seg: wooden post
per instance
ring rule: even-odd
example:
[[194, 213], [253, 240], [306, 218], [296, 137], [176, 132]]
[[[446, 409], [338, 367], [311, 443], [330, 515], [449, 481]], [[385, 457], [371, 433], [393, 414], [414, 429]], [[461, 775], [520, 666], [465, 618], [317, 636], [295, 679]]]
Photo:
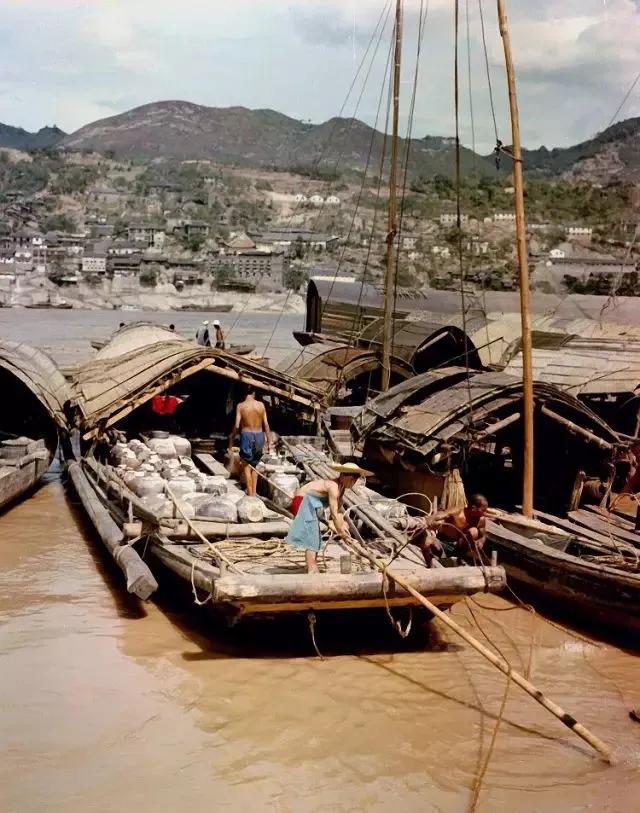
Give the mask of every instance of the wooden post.
[[381, 392], [389, 389], [391, 374], [391, 349], [393, 341], [393, 315], [395, 307], [395, 258], [394, 247], [398, 229], [397, 216], [397, 176], [400, 78], [402, 33], [402, 0], [396, 0], [393, 87], [393, 105], [391, 150], [389, 177], [388, 231], [386, 239], [385, 268], [384, 307]]
[[523, 487], [522, 508], [523, 514], [528, 517], [533, 517], [534, 447], [533, 390], [531, 325], [529, 303], [529, 277], [524, 200], [523, 177], [519, 117], [515, 77], [505, 0], [497, 0], [497, 4], [500, 33], [502, 38], [506, 65], [512, 134], [513, 179], [518, 255], [523, 365], [523, 407], [524, 441]]

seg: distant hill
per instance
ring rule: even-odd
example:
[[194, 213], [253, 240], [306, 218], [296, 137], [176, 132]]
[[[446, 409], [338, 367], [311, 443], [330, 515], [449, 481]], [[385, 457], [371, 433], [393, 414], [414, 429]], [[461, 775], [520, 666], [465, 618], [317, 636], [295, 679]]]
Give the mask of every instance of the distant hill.
[[[161, 157], [181, 159], [209, 159], [222, 163], [290, 169], [317, 166], [330, 173], [338, 164], [340, 171], [348, 168], [361, 170], [365, 167], [373, 133], [372, 128], [360, 121], [335, 118], [318, 125], [305, 123], [272, 110], [252, 110], [242, 107], [214, 108], [181, 101], [169, 101], [149, 104], [86, 126], [65, 138], [61, 146], [73, 150], [88, 149], [100, 152], [111, 151], [118, 156], [147, 159]], [[411, 177], [441, 173], [451, 176], [453, 169], [454, 145], [452, 139], [429, 137], [411, 140], [410, 171]], [[384, 136], [377, 131], [374, 135], [370, 174], [376, 175]], [[488, 169], [493, 166], [492, 161], [463, 149], [463, 165], [469, 171], [475, 162]]]
[[23, 129], [0, 123], [0, 148], [4, 147], [26, 151], [37, 149], [43, 149], [53, 147], [60, 143], [66, 134], [61, 129], [54, 125], [53, 127], [44, 127], [35, 133], [29, 132]]
[[554, 177], [561, 176], [571, 180], [584, 180], [600, 183], [608, 183], [618, 180], [628, 182], [640, 182], [640, 118], [631, 118], [615, 124], [600, 133], [593, 138], [571, 147], [548, 149], [544, 147], [534, 150], [523, 150], [523, 158], [525, 170], [543, 176]]
[[[45, 127], [36, 134], [0, 123], [0, 146], [28, 150], [59, 145], [70, 150], [92, 150], [132, 159], [151, 160], [158, 158], [189, 159], [208, 159], [224, 164], [302, 170], [317, 166], [324, 173], [346, 169], [362, 170], [366, 164], [373, 135], [373, 148], [369, 175], [376, 175], [384, 136], [361, 121], [335, 118], [321, 124], [305, 123], [273, 110], [253, 110], [242, 107], [214, 108], [183, 101], [165, 101], [148, 104], [87, 125], [67, 136], [58, 127]], [[607, 183], [614, 181], [640, 182], [640, 118], [632, 118], [613, 125], [591, 139], [567, 148], [522, 150], [526, 172], [533, 176]], [[428, 136], [411, 140], [409, 176], [413, 179], [441, 174], [452, 177], [454, 172], [455, 145], [452, 138]], [[494, 156], [475, 155], [470, 149], [462, 148], [462, 166], [464, 174], [474, 170], [482, 174], [495, 175]], [[509, 160], [504, 157], [501, 171], [510, 172]], [[406, 146], [403, 141], [400, 152], [402, 156]]]

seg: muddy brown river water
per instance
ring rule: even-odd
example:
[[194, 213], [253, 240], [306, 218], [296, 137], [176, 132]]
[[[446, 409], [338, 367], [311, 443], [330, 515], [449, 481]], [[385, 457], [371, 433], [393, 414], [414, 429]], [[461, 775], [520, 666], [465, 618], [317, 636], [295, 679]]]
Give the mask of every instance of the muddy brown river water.
[[[157, 599], [143, 606], [130, 598], [64, 486], [59, 470], [54, 467], [39, 490], [0, 518], [0, 735], [4, 753], [0, 763], [0, 809], [6, 813], [107, 813], [137, 810], [207, 812], [214, 810], [297, 811], [466, 811], [491, 738], [504, 694], [505, 677], [438, 626], [428, 640], [406, 649], [384, 618], [319, 617], [317, 639], [326, 660], [314, 658], [306, 622], [295, 620], [250, 624], [228, 631], [208, 610], [193, 607], [186, 592], [164, 579]], [[607, 767], [578, 739], [515, 686], [510, 687], [494, 750], [479, 795], [477, 810], [552, 813], [568, 811], [637, 811], [640, 806], [640, 725], [628, 720], [628, 709], [640, 704], [639, 657], [614, 645], [580, 638], [500, 599], [483, 596], [473, 610], [481, 628], [519, 670], [526, 668], [533, 639], [532, 680], [614, 748], [615, 764]], [[21, 339], [45, 329], [54, 356], [57, 330], [41, 311], [30, 327], [0, 312], [2, 335]], [[72, 335], [91, 329], [91, 313], [63, 313]], [[466, 605], [457, 605], [452, 616], [482, 637]]]

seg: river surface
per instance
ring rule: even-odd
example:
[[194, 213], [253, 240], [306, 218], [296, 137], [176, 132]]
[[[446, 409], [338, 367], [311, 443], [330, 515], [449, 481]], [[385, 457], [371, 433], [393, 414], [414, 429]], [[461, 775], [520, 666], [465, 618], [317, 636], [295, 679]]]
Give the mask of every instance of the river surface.
[[[5, 813], [103, 813], [140, 810], [162, 813], [228, 811], [444, 811], [469, 811], [475, 783], [483, 765], [504, 696], [505, 677], [439, 626], [406, 648], [384, 617], [318, 617], [317, 642], [326, 659], [314, 656], [305, 620], [259, 622], [228, 630], [205, 608], [194, 607], [187, 592], [164, 580], [156, 600], [143, 605], [126, 594], [118, 571], [104, 555], [55, 467], [35, 494], [0, 517], [0, 793], [0, 809]], [[533, 682], [614, 748], [615, 766], [607, 767], [575, 736], [512, 684], [475, 809], [494, 812], [637, 811], [640, 797], [640, 725], [628, 720], [628, 709], [640, 704], [639, 659], [614, 645], [586, 640], [495, 597], [481, 596], [482, 606], [457, 604], [451, 615], [482, 639], [477, 624], [517, 669], [525, 670], [531, 656]], [[0, 311], [1, 336], [45, 346], [64, 363], [90, 356], [87, 338], [104, 338], [115, 323], [135, 314], [56, 311]], [[233, 339], [266, 343], [274, 324], [274, 317], [254, 313]], [[287, 334], [301, 317], [285, 317], [273, 337], [280, 350], [295, 349]], [[193, 330], [203, 314], [175, 315], [177, 328]]]

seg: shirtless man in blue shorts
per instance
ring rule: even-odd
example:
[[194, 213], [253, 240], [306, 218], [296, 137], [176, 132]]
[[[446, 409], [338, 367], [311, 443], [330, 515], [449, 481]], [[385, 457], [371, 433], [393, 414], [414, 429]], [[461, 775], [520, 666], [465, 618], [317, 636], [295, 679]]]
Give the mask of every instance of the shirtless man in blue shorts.
[[243, 467], [247, 496], [256, 496], [258, 475], [255, 469], [262, 457], [266, 441], [267, 449], [271, 446], [272, 442], [266, 409], [263, 403], [257, 400], [255, 389], [249, 387], [245, 399], [237, 405], [235, 424], [229, 440], [230, 449], [238, 432], [240, 436], [240, 460]]

